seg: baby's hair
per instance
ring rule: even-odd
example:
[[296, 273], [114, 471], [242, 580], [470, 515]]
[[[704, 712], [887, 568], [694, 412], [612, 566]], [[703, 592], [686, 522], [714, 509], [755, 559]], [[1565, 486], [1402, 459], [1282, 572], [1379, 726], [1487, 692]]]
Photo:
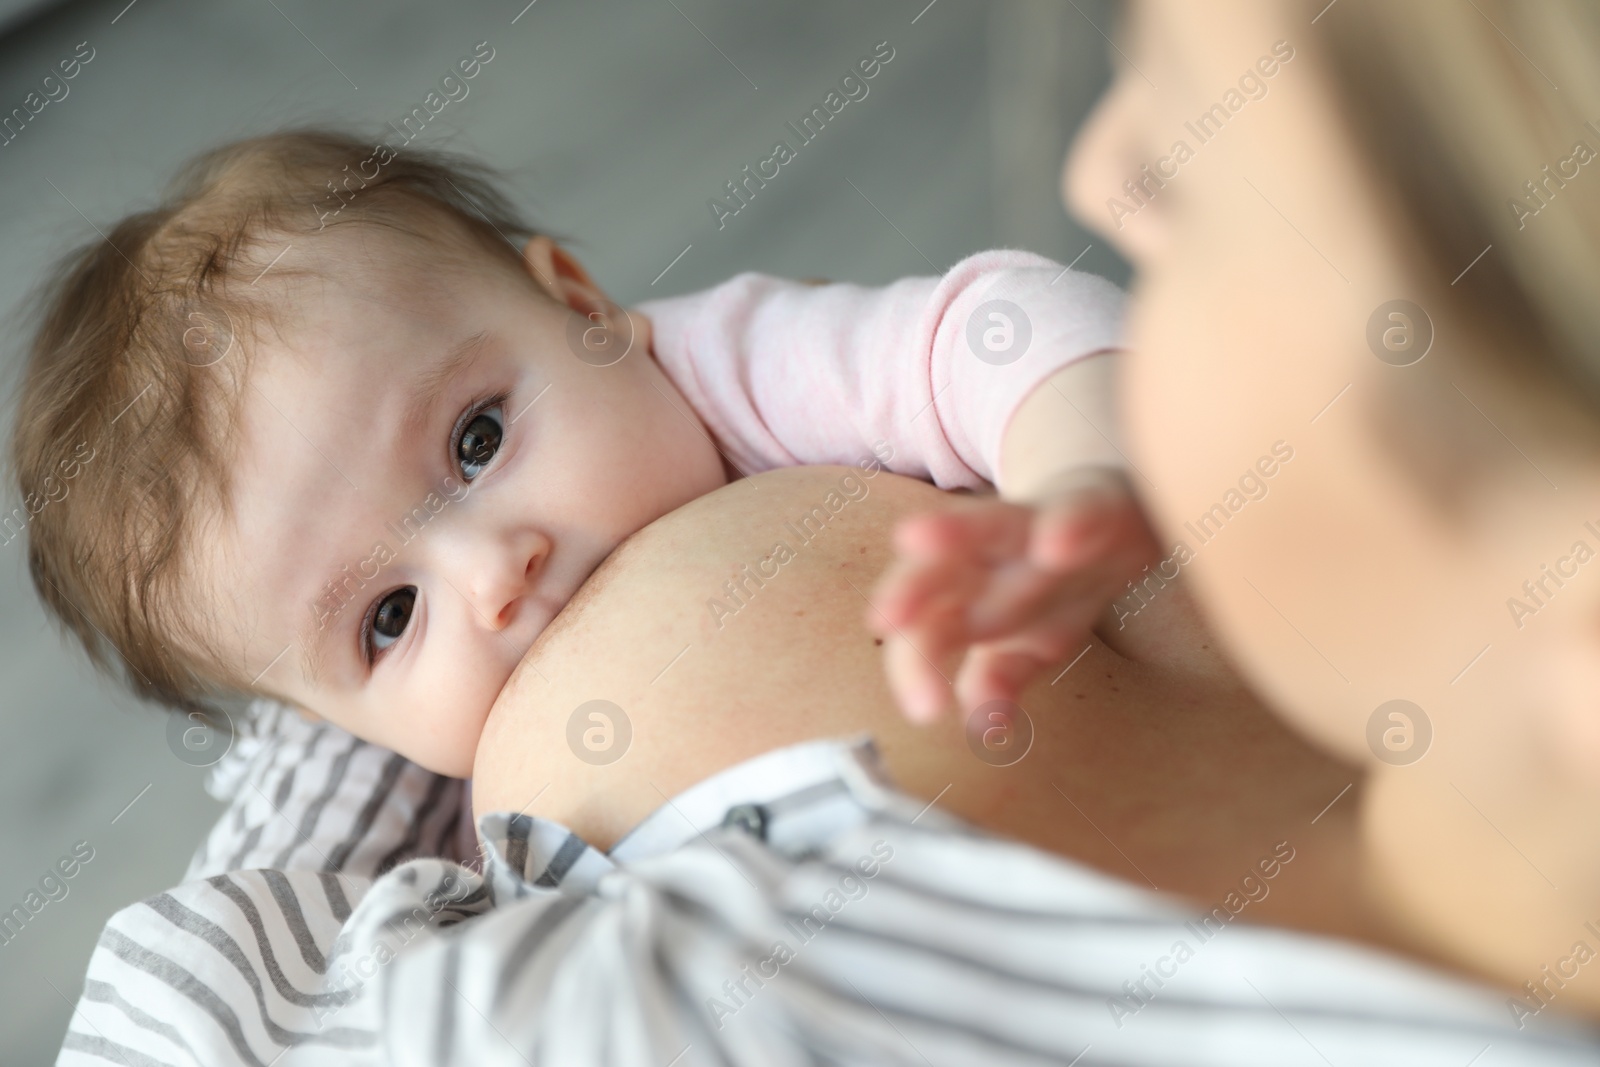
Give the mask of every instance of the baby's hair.
[[520, 242], [534, 235], [486, 165], [453, 153], [369, 142], [336, 130], [303, 127], [238, 141], [205, 152], [182, 167], [155, 208], [133, 214], [60, 258], [27, 302], [37, 324], [27, 352], [9, 461], [22, 504], [0, 518], [0, 536], [9, 541], [26, 529], [30, 576], [49, 613], [84, 647], [95, 666], [122, 677], [137, 695], [181, 710], [205, 710], [224, 697], [258, 691], [243, 662], [200, 605], [193, 549], [231, 513], [229, 470], [252, 341], [286, 321], [285, 280], [318, 276], [317, 261], [285, 250], [310, 247], [319, 233], [337, 226], [380, 227], [406, 235], [400, 255], [413, 263], [485, 262], [521, 269]]

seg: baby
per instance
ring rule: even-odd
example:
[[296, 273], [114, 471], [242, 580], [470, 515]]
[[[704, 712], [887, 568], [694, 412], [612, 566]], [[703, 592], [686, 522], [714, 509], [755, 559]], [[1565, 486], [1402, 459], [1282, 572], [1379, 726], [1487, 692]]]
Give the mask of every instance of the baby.
[[803, 463], [855, 463], [1001, 494], [900, 528], [898, 563], [868, 621], [885, 636], [890, 675], [909, 712], [928, 718], [950, 701], [949, 662], [967, 656], [956, 690], [965, 704], [1008, 694], [1080, 646], [1084, 632], [1153, 549], [1110, 442], [1109, 355], [1118, 340], [1119, 292], [1107, 283], [1017, 251], [978, 254], [939, 278], [909, 279], [882, 289], [808, 285], [747, 273], [704, 293], [619, 310], [566, 250], [522, 222], [482, 166], [448, 154], [367, 145], [336, 132], [301, 129], [224, 146], [189, 163], [159, 208], [132, 216], [65, 259], [45, 283], [12, 445], [34, 582], [45, 603], [102, 667], [120, 670], [139, 695], [188, 711], [247, 694], [273, 696], [447, 776], [467, 777], [487, 711], [525, 652], [598, 564], [629, 535], [683, 504], [753, 471]]

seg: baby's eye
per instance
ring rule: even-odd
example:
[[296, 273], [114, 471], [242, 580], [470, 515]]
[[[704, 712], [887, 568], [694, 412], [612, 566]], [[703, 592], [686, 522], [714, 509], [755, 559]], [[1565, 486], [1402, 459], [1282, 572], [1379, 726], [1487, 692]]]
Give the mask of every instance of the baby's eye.
[[451, 451], [465, 480], [471, 481], [489, 464], [501, 446], [504, 430], [504, 417], [501, 405], [496, 404], [466, 417], [456, 432]]
[[376, 602], [363, 628], [362, 639], [363, 653], [368, 663], [374, 663], [380, 654], [402, 636], [411, 616], [416, 596], [416, 587], [408, 586], [390, 592]]

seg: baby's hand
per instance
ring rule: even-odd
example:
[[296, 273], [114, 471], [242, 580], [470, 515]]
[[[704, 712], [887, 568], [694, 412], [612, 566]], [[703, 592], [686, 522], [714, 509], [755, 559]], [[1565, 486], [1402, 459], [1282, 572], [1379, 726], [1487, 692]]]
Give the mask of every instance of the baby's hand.
[[901, 521], [893, 538], [899, 557], [880, 581], [867, 614], [869, 627], [884, 640], [889, 684], [907, 717], [920, 723], [935, 720], [949, 704], [951, 682], [959, 705], [969, 710], [995, 699], [1014, 700], [1035, 676], [1080, 651], [1100, 613], [1157, 554], [1156, 540], [1121, 470], [1090, 466], [1067, 473], [1032, 507], [992, 499], [963, 503]]

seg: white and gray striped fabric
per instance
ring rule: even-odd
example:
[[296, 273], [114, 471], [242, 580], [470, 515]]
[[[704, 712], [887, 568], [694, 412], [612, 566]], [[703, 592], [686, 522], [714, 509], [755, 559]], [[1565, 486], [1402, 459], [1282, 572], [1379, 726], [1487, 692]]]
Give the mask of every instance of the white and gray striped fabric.
[[[1240, 921], [1212, 930], [1195, 910], [1059, 858], [983, 834], [895, 791], [882, 780], [870, 741], [820, 741], [778, 750], [724, 772], [672, 799], [606, 855], [550, 821], [505, 812], [484, 817], [482, 874], [461, 828], [465, 790], [338, 732], [272, 709], [215, 781], [236, 798], [179, 887], [116, 914], [101, 937], [59, 1061], [62, 1065], [593, 1064], [687, 1067], [691, 1064], [997, 1064], [1436, 1065], [1570, 1065], [1600, 1063], [1600, 1033], [1541, 1017], [1518, 1029], [1503, 994], [1364, 948]], [[1173, 960], [1179, 941], [1189, 952], [1152, 983], [1152, 963]]]

